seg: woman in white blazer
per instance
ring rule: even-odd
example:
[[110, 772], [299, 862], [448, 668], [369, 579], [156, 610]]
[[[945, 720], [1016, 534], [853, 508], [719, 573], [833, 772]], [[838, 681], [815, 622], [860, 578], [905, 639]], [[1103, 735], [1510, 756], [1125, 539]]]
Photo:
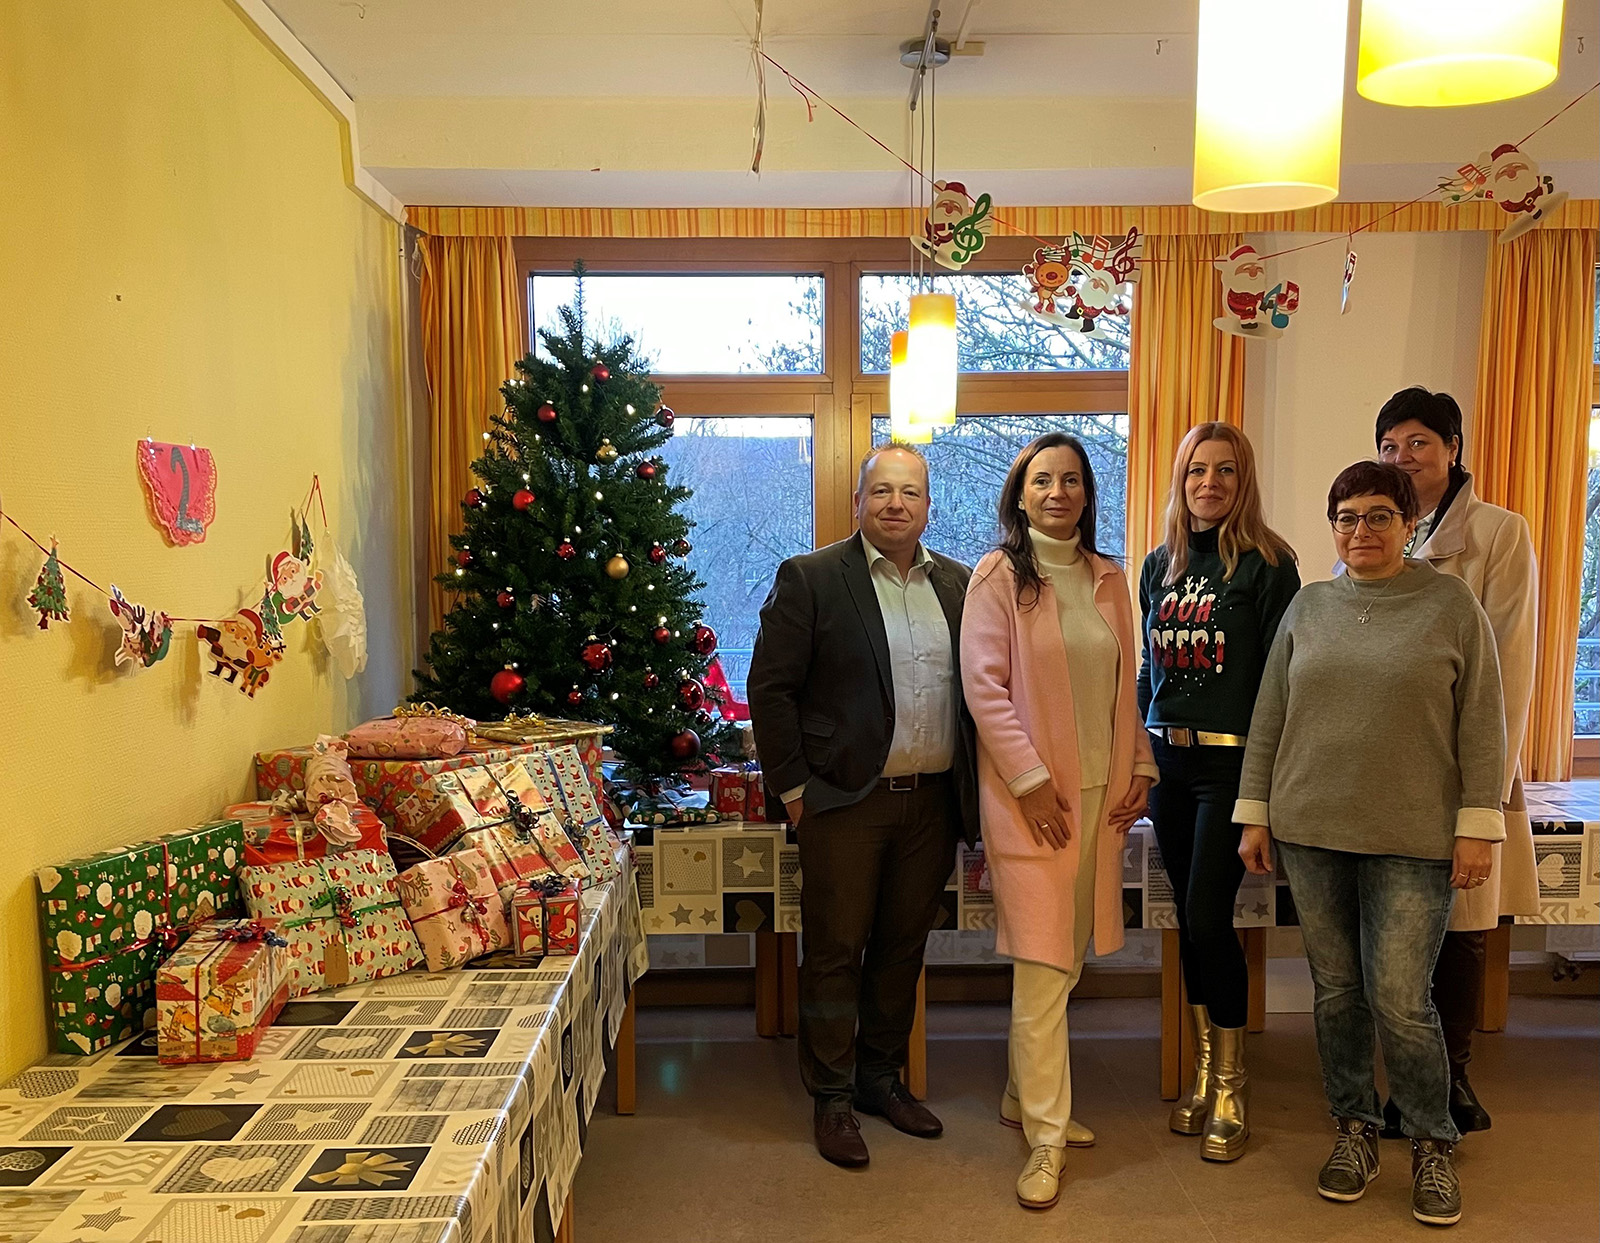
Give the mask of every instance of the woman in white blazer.
[[[1379, 457], [1410, 474], [1423, 513], [1407, 554], [1466, 582], [1487, 615], [1497, 643], [1505, 716], [1507, 766], [1504, 789], [1505, 842], [1496, 847], [1493, 870], [1483, 886], [1459, 892], [1434, 977], [1433, 997], [1441, 1018], [1451, 1065], [1451, 1115], [1461, 1132], [1489, 1129], [1491, 1119], [1478, 1101], [1467, 1077], [1472, 1038], [1481, 1002], [1485, 932], [1503, 916], [1538, 913], [1538, 891], [1531, 828], [1523, 796], [1519, 759], [1531, 704], [1536, 644], [1537, 567], [1527, 522], [1519, 515], [1475, 497], [1471, 476], [1459, 465], [1463, 455], [1462, 414], [1453, 397], [1415, 386], [1394, 394], [1379, 411], [1375, 432]], [[1398, 1135], [1398, 1114], [1390, 1104], [1384, 1114]]]

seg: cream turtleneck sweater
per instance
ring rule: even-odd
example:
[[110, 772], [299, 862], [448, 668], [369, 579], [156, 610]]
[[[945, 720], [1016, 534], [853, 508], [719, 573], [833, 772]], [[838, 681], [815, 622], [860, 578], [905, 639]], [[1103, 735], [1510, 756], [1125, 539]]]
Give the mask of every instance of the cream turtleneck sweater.
[[[1120, 659], [1119, 642], [1094, 603], [1095, 575], [1080, 551], [1077, 531], [1068, 539], [1056, 539], [1033, 528], [1029, 532], [1041, 576], [1049, 581], [1056, 601], [1059, 623], [1067, 656], [1077, 731], [1081, 788], [1103, 786], [1108, 782]], [[1010, 784], [1012, 794], [1018, 797], [1045, 783], [1049, 771], [1042, 766], [1016, 777]]]

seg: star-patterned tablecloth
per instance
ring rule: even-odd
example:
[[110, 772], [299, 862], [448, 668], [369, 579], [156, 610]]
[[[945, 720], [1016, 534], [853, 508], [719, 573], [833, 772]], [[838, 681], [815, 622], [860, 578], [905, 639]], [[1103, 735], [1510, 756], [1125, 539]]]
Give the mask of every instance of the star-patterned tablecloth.
[[604, 1072], [604, 1049], [616, 1040], [631, 988], [648, 964], [631, 866], [617, 880], [584, 893], [580, 952], [527, 964], [504, 955], [449, 973], [414, 972], [290, 1001], [249, 1062], [162, 1067], [149, 1034], [90, 1058], [52, 1057], [0, 1087], [0, 1243], [515, 1243], [552, 1239], [563, 1214]]
[[1537, 916], [1518, 916], [1518, 924], [1569, 925], [1600, 925], [1600, 781], [1585, 780], [1569, 782], [1527, 783], [1524, 788], [1532, 826], [1539, 886], [1540, 911]]

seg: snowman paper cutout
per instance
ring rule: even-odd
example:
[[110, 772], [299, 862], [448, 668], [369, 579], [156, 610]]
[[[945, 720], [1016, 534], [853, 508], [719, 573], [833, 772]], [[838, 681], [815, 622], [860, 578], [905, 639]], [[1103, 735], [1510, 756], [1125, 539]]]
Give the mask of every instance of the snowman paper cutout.
[[1116, 241], [1098, 235], [1088, 239], [1074, 231], [1061, 246], [1036, 249], [1033, 260], [1022, 271], [1034, 294], [1033, 302], [1022, 301], [1019, 305], [1037, 319], [1095, 339], [1109, 339], [1101, 318], [1108, 315], [1126, 316], [1129, 310], [1126, 299], [1138, 277], [1143, 238], [1131, 227], [1126, 237]]
[[1268, 288], [1265, 263], [1252, 245], [1245, 244], [1236, 248], [1225, 258], [1214, 262], [1223, 282], [1226, 313], [1213, 321], [1215, 327], [1227, 334], [1256, 339], [1273, 339], [1281, 336], [1289, 323], [1289, 317], [1298, 309], [1299, 287], [1294, 281], [1280, 281]]
[[984, 194], [973, 200], [961, 182], [935, 182], [935, 195], [921, 234], [912, 238], [913, 247], [943, 267], [958, 271], [982, 249], [993, 226], [990, 195]]
[[1440, 180], [1437, 191], [1449, 206], [1475, 200], [1494, 201], [1513, 218], [1498, 235], [1499, 244], [1507, 244], [1542, 224], [1568, 200], [1568, 193], [1555, 187], [1553, 177], [1541, 175], [1538, 163], [1513, 144], [1502, 144], [1458, 169], [1456, 177]]

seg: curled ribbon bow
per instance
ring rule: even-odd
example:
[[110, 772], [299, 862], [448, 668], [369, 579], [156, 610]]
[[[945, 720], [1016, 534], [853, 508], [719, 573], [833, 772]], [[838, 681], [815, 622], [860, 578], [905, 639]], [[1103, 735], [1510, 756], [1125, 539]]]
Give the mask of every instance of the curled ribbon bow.
[[218, 935], [221, 940], [239, 943], [262, 941], [270, 946], [283, 947], [288, 945], [287, 940], [257, 920], [239, 922], [230, 927], [219, 930]]
[[330, 894], [334, 915], [341, 927], [350, 928], [357, 926], [358, 921], [355, 913], [353, 897], [345, 886], [335, 885], [330, 887]]
[[468, 889], [464, 880], [458, 878], [452, 887], [451, 894], [447, 904], [450, 909], [463, 909], [463, 919], [474, 923], [478, 922], [488, 915], [488, 905], [485, 899]]

